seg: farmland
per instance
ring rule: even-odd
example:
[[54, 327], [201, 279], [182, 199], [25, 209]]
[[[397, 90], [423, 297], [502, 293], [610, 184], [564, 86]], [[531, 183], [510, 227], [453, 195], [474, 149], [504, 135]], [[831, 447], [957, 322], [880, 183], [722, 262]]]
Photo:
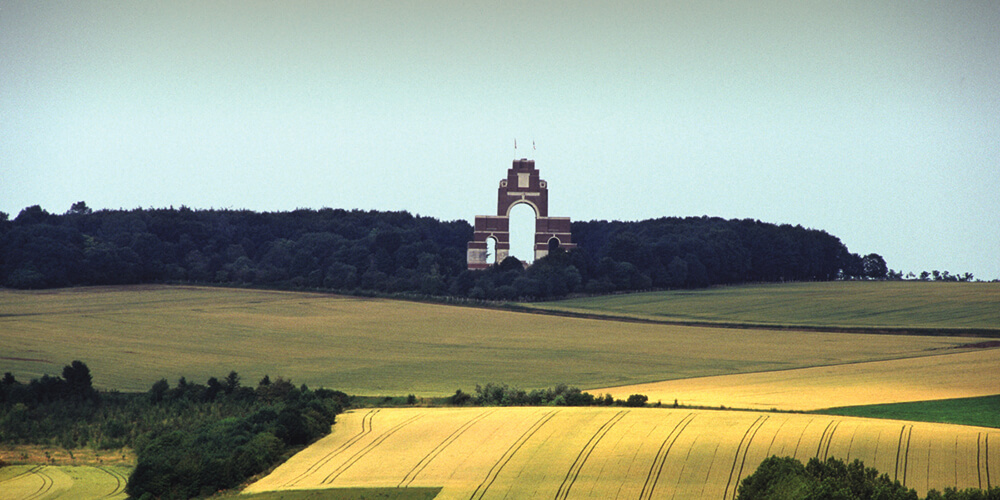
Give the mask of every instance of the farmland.
[[0, 349], [4, 369], [24, 380], [56, 372], [73, 358], [86, 361], [95, 375], [96, 388], [143, 392], [160, 378], [202, 380], [234, 370], [248, 381], [280, 376], [314, 387], [325, 386], [360, 395], [413, 394], [438, 397], [488, 381], [503, 382], [527, 388], [543, 388], [565, 383], [584, 388], [609, 387], [676, 379], [886, 360], [974, 350], [955, 348], [970, 343], [969, 338], [855, 334], [693, 327], [561, 317], [487, 309], [319, 294], [189, 287], [147, 286], [68, 289], [37, 292], [0, 291]]
[[884, 418], [930, 422], [953, 423], [1000, 428], [1000, 395], [978, 397], [922, 401], [903, 403], [884, 404], [831, 408], [825, 409], [820, 413], [836, 415]]
[[685, 323], [709, 324], [794, 326], [805, 327], [874, 329], [934, 332], [941, 329], [958, 332], [964, 331], [1000, 336], [1000, 283], [911, 282], [891, 281], [856, 281], [852, 282], [821, 282], [722, 287], [693, 291], [652, 292], [583, 298], [521, 305], [530, 309]]
[[850, 460], [857, 458], [924, 494], [929, 489], [956, 485], [961, 488], [994, 486], [1000, 475], [1000, 430], [975, 427], [814, 415], [698, 410], [539, 407], [535, 408], [386, 409], [356, 410], [343, 415], [332, 434], [290, 459], [271, 474], [247, 488], [246, 492], [341, 487], [444, 487], [437, 498], [733, 498], [740, 479], [750, 474], [761, 460], [773, 454], [793, 456], [801, 460], [833, 456]]
[[120, 499], [128, 498], [124, 491], [127, 477], [132, 468], [125, 466], [60, 466], [38, 465], [15, 465], [0, 468], [0, 488], [3, 492], [2, 498], [9, 499], [82, 498], [97, 498]]
[[235, 494], [228, 496], [217, 496], [217, 498], [238, 498], [242, 500], [430, 500], [435, 498], [441, 488], [408, 488], [404, 489], [394, 488], [337, 488], [333, 489], [309, 490], [288, 490], [250, 494]]
[[876, 404], [993, 395], [1000, 391], [1000, 375], [996, 368], [1000, 363], [1000, 349], [986, 349], [978, 351], [915, 358], [731, 375], [693, 378], [593, 390], [600, 394], [609, 393], [620, 399], [636, 393], [647, 395], [653, 401], [662, 400], [664, 404], [678, 400], [680, 404], [715, 407], [722, 406], [753, 409], [810, 410], [839, 406]]
[[[22, 380], [56, 373], [73, 358], [87, 361], [98, 389], [145, 391], [160, 378], [200, 381], [236, 370], [248, 386], [267, 375], [368, 396], [444, 396], [491, 381], [532, 389], [565, 383], [621, 399], [635, 393], [648, 394], [651, 403], [754, 409], [813, 410], [837, 406], [993, 395], [999, 391], [995, 284], [945, 283], [904, 284], [880, 283], [820, 283], [592, 298], [587, 315], [631, 316], [655, 322], [635, 322], [321, 294], [177, 286], [99, 287], [36, 292], [0, 290], [0, 364]], [[301, 452], [248, 490], [259, 492], [336, 488], [363, 488], [349, 491], [410, 490], [414, 498], [442, 489], [437, 498], [554, 497], [561, 498], [732, 498], [737, 484], [766, 456], [858, 458], [923, 493], [930, 488], [995, 486], [999, 476], [1000, 431], [985, 428], [836, 416], [689, 409], [565, 408], [410, 408], [356, 410], [340, 416], [332, 434]], [[3, 498], [120, 496], [108, 467], [35, 466], [0, 469]], [[946, 329], [984, 337], [879, 334], [794, 330], [795, 323], [820, 329], [861, 328], [891, 330], [897, 320], [906, 332]], [[716, 326], [680, 325], [691, 320]], [[753, 327], [759, 321], [777, 328]]]

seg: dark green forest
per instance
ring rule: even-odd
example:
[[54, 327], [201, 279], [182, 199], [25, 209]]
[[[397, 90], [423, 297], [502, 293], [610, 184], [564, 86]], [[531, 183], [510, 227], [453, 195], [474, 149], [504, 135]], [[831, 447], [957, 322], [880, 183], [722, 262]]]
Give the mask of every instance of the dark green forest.
[[838, 238], [821, 230], [749, 220], [728, 220], [710, 217], [664, 218], [635, 222], [595, 221], [572, 223], [572, 234], [578, 248], [568, 253], [556, 251], [526, 269], [512, 257], [485, 271], [466, 271], [466, 247], [473, 229], [467, 221], [443, 221], [407, 213], [330, 209], [266, 213], [239, 210], [146, 209], [93, 211], [80, 201], [63, 214], [52, 214], [37, 205], [23, 209], [13, 220], [0, 212], [0, 284], [9, 288], [32, 289], [74, 286], [155, 283], [192, 283], [333, 291], [364, 294], [402, 294], [461, 297], [490, 300], [535, 300], [576, 294], [676, 288], [695, 288], [722, 284], [849, 279], [884, 279], [891, 273], [880, 255], [851, 253]]

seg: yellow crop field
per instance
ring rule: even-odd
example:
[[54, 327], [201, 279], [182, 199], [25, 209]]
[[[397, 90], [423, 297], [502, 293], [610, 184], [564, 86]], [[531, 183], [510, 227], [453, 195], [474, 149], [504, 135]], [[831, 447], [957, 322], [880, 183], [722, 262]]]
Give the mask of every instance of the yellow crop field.
[[734, 498], [740, 480], [753, 472], [761, 461], [770, 455], [793, 456], [802, 461], [833, 456], [847, 460], [859, 459], [924, 494], [930, 488], [995, 486], [1000, 479], [1000, 430], [977, 427], [815, 415], [671, 409], [522, 407], [514, 408], [446, 408], [359, 410], [342, 415], [332, 434], [293, 457], [269, 475], [248, 487], [244, 493], [343, 487], [443, 487], [438, 499], [522, 498]]
[[19, 465], [0, 468], [0, 497], [4, 500], [90, 499], [126, 499], [125, 487], [130, 468], [121, 466], [67, 466]]
[[833, 407], [905, 402], [993, 395], [1000, 391], [1000, 349], [987, 349], [978, 351], [905, 359], [753, 373], [685, 379], [591, 390], [598, 394], [610, 393], [618, 399], [625, 399], [631, 394], [645, 394], [653, 401], [671, 405], [675, 399], [682, 405], [716, 407], [722, 405], [729, 407], [766, 410], [771, 409], [806, 411]]
[[197, 383], [236, 370], [248, 384], [268, 375], [360, 395], [397, 395], [446, 396], [461, 388], [469, 392], [477, 383], [502, 382], [528, 389], [549, 387], [563, 383], [585, 388], [617, 386], [665, 380], [912, 357], [961, 350], [953, 348], [974, 341], [963, 337], [931, 337], [691, 327], [572, 318], [465, 307], [307, 293], [169, 286], [133, 286], [30, 291], [0, 290], [0, 362], [21, 381], [58, 372], [74, 358], [87, 362], [98, 388], [143, 392], [162, 377], [172, 384], [182, 376]]

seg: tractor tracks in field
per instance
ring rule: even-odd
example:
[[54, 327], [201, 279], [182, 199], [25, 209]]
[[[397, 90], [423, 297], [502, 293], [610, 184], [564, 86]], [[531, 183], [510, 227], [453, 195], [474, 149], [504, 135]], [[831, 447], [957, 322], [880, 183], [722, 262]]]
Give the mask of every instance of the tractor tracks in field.
[[620, 411], [614, 415], [599, 428], [591, 437], [585, 445], [579, 452], [559, 487], [555, 496], [555, 500], [563, 500], [567, 498], [572, 487], [579, 475], [581, 470], [595, 448], [613, 426], [617, 424], [630, 411]]
[[817, 458], [825, 462], [829, 454], [830, 447], [832, 442], [833, 436], [840, 424], [841, 420], [831, 420], [821, 435], [816, 454], [816, 458]]
[[[989, 465], [989, 433], [978, 432], [977, 437], [977, 454], [976, 463], [979, 488], [988, 490], [992, 486]], [[986, 480], [984, 489], [983, 482], [984, 475]], [[985, 475], [983, 472], [985, 469]]]
[[695, 413], [688, 413], [677, 423], [660, 445], [651, 465], [639, 496], [640, 500], [644, 500], [652, 498], [653, 492], [658, 482], [668, 456], [670, 451], [677, 439], [695, 417]]
[[471, 427], [498, 410], [494, 409], [480, 413], [464, 423], [454, 431], [419, 461], [403, 478], [397, 486], [397, 488], [401, 488], [408, 487], [424, 469], [446, 449]]
[[471, 500], [481, 499], [492, 485], [501, 471], [526, 442], [542, 427], [554, 417], [560, 411], [554, 410], [545, 413], [530, 426], [505, 452], [500, 458], [491, 468], [484, 479], [475, 489], [470, 497]]
[[23, 476], [34, 473], [38, 469], [45, 466], [41, 465], [36, 465], [17, 474], [8, 478], [0, 480], [0, 484], [11, 481], [15, 480]]
[[800, 432], [795, 448], [791, 456], [796, 457], [798, 456], [798, 451], [801, 445], [801, 443], [806, 431], [811, 423], [816, 419], [814, 418], [810, 418]]
[[304, 471], [287, 483], [283, 486], [292, 486], [298, 483], [310, 475], [316, 472], [344, 451], [372, 432], [372, 421], [377, 414], [382, 410], [374, 409], [365, 414], [362, 419], [360, 431], [349, 439], [320, 459], [315, 462]]
[[846, 457], [847, 461], [850, 461], [851, 457], [851, 453], [853, 449], [853, 444], [857, 434], [858, 427], [855, 426], [852, 432], [850, 440], [848, 446]]
[[36, 491], [23, 498], [23, 500], [32, 500], [40, 498], [50, 492], [54, 484], [54, 480], [45, 472], [46, 466], [37, 466], [28, 471], [30, 473], [36, 475], [42, 480], [42, 483]]
[[[735, 499], [738, 488], [740, 477], [743, 471], [750, 446], [754, 438], [759, 430], [770, 417], [768, 416], [759, 416], [746, 430], [737, 448], [724, 494], [723, 499], [730, 498], [729, 491], [731, 483], [733, 487], [732, 496]], [[737, 472], [737, 464], [739, 464], [739, 468]], [[742, 449], [742, 460], [740, 457]], [[735, 483], [733, 483], [735, 473]]]
[[[33, 500], [45, 497], [50, 493], [55, 485], [55, 481], [46, 470], [50, 467], [46, 465], [36, 465], [20, 473], [6, 479], [0, 480], [0, 484], [7, 483], [18, 480], [24, 480], [26, 476], [35, 476], [42, 481], [37, 489], [23, 497], [19, 500]], [[120, 473], [108, 467], [100, 466], [95, 466], [94, 468], [109, 475], [114, 481], [114, 485], [111, 491], [97, 498], [111, 498], [123, 494], [127, 483], [127, 477]]]
[[107, 467], [98, 467], [96, 468], [108, 474], [114, 478], [116, 482], [115, 488], [109, 493], [103, 496], [102, 498], [110, 498], [119, 495], [123, 493], [127, 484], [127, 478], [122, 474]]
[[683, 461], [682, 460], [682, 465], [675, 484], [673, 493], [671, 495], [671, 500], [677, 497], [677, 492], [679, 488], [686, 469], [690, 459], [691, 454], [695, 447], [700, 436], [696, 434], [694, 438], [688, 448], [688, 451]]
[[913, 425], [904, 424], [901, 429], [897, 445], [897, 449], [894, 476], [894, 480], [898, 480], [900, 475], [900, 470], [902, 470], [902, 477], [901, 484], [906, 487], [906, 480], [910, 440], [912, 433]]
[[[384, 433], [349, 457], [346, 461], [325, 477], [321, 484], [329, 484], [360, 460], [394, 434], [406, 426], [422, 417], [422, 414], [417, 414], [397, 424], [389, 429]], [[371, 430], [369, 421], [369, 431]]]

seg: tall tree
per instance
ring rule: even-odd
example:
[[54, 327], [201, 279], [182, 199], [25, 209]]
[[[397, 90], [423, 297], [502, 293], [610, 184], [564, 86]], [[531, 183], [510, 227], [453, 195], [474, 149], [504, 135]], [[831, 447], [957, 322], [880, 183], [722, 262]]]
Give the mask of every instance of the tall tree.
[[86, 364], [79, 360], [75, 360], [69, 365], [65, 366], [62, 372], [62, 376], [66, 384], [66, 388], [69, 396], [76, 399], [82, 399], [87, 400], [96, 398], [97, 394], [92, 385], [92, 377], [89, 369]]
[[884, 279], [887, 277], [888, 269], [886, 262], [880, 255], [873, 253], [867, 255], [863, 258], [862, 265], [865, 277], [871, 279]]

